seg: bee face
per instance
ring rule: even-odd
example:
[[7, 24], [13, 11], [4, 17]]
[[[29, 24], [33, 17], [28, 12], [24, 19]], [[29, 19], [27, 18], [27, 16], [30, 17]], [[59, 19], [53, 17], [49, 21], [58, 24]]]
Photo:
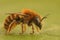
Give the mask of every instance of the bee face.
[[39, 18], [40, 17], [35, 17], [33, 23], [34, 21], [35, 26], [36, 24], [41, 30], [42, 24], [41, 26], [41, 22]]

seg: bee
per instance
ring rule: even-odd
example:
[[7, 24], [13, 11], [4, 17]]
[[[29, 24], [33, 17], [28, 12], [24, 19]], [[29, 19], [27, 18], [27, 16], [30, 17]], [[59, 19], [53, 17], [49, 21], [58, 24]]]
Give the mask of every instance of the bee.
[[[5, 28], [7, 33], [9, 33], [13, 27], [14, 29], [15, 27], [15, 26], [21, 23], [23, 23], [21, 25], [22, 29], [22, 33], [24, 33], [26, 31], [26, 27], [23, 25], [26, 24], [29, 26], [27, 27], [32, 26], [32, 33], [34, 33], [34, 25], [33, 25], [34, 23], [37, 27], [36, 28], [39, 33], [39, 29], [38, 31], [39, 28], [41, 31], [42, 25], [41, 23], [43, 19], [47, 18], [45, 15], [42, 19], [40, 15], [33, 11], [28, 9], [24, 9], [24, 10], [18, 13], [11, 13], [5, 20], [4, 24], [4, 28]], [[24, 29], [25, 29], [25, 30], [24, 31]]]

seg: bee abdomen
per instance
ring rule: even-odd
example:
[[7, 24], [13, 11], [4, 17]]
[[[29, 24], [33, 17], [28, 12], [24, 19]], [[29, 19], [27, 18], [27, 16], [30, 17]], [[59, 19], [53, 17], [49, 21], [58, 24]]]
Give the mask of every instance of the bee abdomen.
[[13, 14], [9, 16], [8, 16], [6, 20], [5, 19], [4, 27], [6, 30], [10, 27], [9, 26], [14, 19], [14, 14]]

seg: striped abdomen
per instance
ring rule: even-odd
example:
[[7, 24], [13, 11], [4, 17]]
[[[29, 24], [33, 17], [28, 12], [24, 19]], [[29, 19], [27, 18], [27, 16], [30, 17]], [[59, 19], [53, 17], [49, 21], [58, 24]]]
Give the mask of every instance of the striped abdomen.
[[[9, 28], [9, 24], [10, 26], [11, 24], [15, 19], [16, 21], [18, 16], [19, 18], [18, 14], [12, 14], [8, 16], [5, 20], [4, 24], [4, 28], [7, 30]], [[12, 23], [12, 25], [13, 25], [13, 24]]]

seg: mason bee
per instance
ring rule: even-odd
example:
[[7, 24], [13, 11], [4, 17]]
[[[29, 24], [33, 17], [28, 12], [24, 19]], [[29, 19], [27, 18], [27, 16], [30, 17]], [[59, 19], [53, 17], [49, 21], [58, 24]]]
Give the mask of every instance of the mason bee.
[[38, 28], [41, 30], [42, 26], [41, 22], [43, 22], [41, 21], [47, 17], [45, 15], [42, 19], [41, 16], [36, 13], [33, 11], [28, 9], [24, 9], [24, 10], [18, 13], [11, 13], [5, 20], [4, 24], [4, 28], [5, 28], [7, 33], [9, 33], [11, 30], [13, 28], [17, 25], [21, 23], [22, 23], [21, 26], [22, 24], [21, 28], [22, 27], [22, 33], [24, 33], [24, 29], [23, 28], [27, 28], [23, 25], [26, 24], [29, 26], [27, 27], [32, 26], [32, 33], [34, 33], [34, 26], [33, 28], [34, 24], [33, 26], [34, 23], [37, 27], [36, 26], [37, 31], [39, 31]]

